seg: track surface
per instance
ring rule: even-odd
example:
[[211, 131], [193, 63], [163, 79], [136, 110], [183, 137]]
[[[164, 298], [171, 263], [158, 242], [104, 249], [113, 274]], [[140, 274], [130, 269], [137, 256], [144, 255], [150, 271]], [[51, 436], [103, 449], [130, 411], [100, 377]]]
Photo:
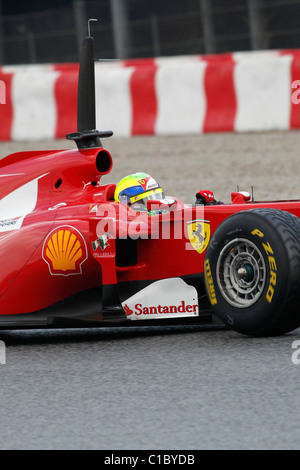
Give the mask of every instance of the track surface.
[[271, 339], [252, 339], [227, 331], [202, 331], [198, 329], [164, 329], [145, 328], [128, 330], [95, 330], [5, 333], [0, 336], [7, 343], [7, 364], [0, 366], [1, 389], [0, 394], [1, 449], [178, 449], [299, 449], [299, 396], [300, 366], [292, 363], [292, 342], [299, 338], [299, 333]]
[[[300, 366], [292, 363], [293, 341], [300, 340], [300, 330], [279, 338], [258, 339], [244, 337], [234, 332], [222, 330], [210, 331], [196, 327], [127, 329], [67, 330], [1, 332], [0, 337], [6, 344], [6, 365], [0, 365], [0, 416], [1, 430], [0, 449], [178, 449], [300, 449], [300, 424], [299, 398]], [[257, 198], [300, 198], [297, 174], [300, 138], [299, 133], [270, 133], [266, 134], [233, 135], [229, 134], [158, 138], [112, 139], [104, 142], [113, 155], [115, 165], [111, 177], [104, 177], [103, 182], [114, 181], [135, 170], [147, 171], [160, 180], [166, 192], [193, 202], [196, 189], [214, 189], [218, 199], [228, 200], [237, 183], [245, 191], [253, 184]], [[67, 148], [68, 142], [43, 143], [34, 144], [1, 144], [1, 155], [26, 148]]]

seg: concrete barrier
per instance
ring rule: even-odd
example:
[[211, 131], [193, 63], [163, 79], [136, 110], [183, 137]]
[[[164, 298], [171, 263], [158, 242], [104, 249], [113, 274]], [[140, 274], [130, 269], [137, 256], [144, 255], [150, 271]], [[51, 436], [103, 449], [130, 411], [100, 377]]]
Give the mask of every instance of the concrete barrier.
[[[240, 132], [300, 129], [300, 94], [297, 82], [300, 78], [300, 50], [286, 51], [271, 51], [236, 53], [211, 56], [187, 56], [102, 63], [96, 62], [96, 108], [98, 129], [113, 129], [115, 136], [193, 134], [212, 132]], [[77, 88], [78, 64], [50, 64], [52, 65], [8, 66], [0, 68], [0, 83], [5, 86], [5, 100], [0, 101], [0, 140], [38, 140], [48, 138], [64, 138], [67, 133], [76, 131]], [[292, 96], [299, 98], [292, 101]]]

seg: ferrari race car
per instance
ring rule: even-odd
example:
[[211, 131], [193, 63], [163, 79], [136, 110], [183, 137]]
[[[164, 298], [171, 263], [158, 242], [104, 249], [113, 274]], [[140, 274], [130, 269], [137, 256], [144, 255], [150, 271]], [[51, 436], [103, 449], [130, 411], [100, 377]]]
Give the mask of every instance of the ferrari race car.
[[212, 324], [216, 321], [243, 334], [252, 335], [273, 335], [284, 334], [300, 326], [300, 201], [255, 202], [248, 193], [240, 192], [231, 193], [231, 203], [219, 204], [202, 201], [198, 204], [188, 205], [173, 197], [166, 197], [161, 200], [147, 200], [147, 211], [139, 211], [114, 199], [116, 184], [101, 185], [101, 177], [112, 170], [112, 156], [103, 147], [100, 139], [111, 136], [112, 131], [96, 131], [93, 38], [89, 35], [82, 42], [78, 90], [78, 130], [66, 137], [76, 142], [77, 150], [20, 152], [8, 156], [0, 160], [0, 247], [1, 259], [0, 284], [0, 329], [143, 325], [170, 323], [197, 323]]

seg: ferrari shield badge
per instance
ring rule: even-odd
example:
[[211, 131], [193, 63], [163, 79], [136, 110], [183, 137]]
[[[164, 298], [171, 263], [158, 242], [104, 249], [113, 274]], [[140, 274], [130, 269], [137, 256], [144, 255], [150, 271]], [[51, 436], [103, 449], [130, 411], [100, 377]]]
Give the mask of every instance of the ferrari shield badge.
[[190, 242], [192, 246], [199, 254], [203, 253], [206, 249], [208, 245], [210, 238], [210, 225], [209, 221], [203, 220], [194, 220], [187, 223], [187, 231]]

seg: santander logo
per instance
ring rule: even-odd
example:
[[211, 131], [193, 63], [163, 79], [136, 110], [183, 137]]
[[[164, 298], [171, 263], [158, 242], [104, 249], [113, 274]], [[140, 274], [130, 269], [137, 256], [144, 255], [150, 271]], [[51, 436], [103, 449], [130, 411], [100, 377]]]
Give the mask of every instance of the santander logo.
[[141, 315], [173, 314], [180, 313], [178, 314], [188, 313], [192, 313], [197, 314], [198, 304], [187, 304], [183, 299], [179, 305], [164, 305], [148, 306], [144, 306], [140, 303], [135, 304], [133, 308], [129, 308], [127, 304], [123, 305], [127, 316], [134, 315], [140, 316]]
[[132, 321], [155, 320], [177, 318], [182, 318], [199, 316], [198, 294], [195, 287], [188, 285], [182, 278], [167, 278], [153, 282], [122, 302], [122, 305], [128, 319]]

